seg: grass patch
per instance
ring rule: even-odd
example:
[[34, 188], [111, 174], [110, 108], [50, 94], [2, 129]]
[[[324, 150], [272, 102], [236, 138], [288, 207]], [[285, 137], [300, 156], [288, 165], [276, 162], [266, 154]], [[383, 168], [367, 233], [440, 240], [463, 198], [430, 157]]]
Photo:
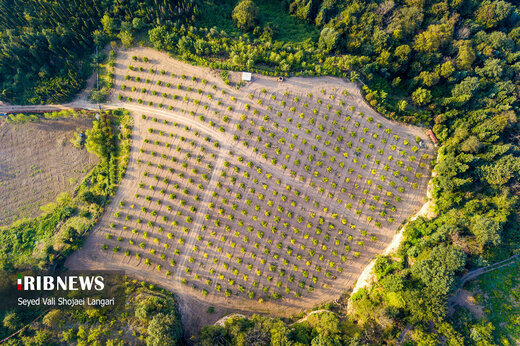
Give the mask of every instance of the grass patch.
[[516, 263], [496, 270], [481, 276], [477, 282], [479, 288], [481, 293], [476, 296], [478, 303], [484, 306], [484, 311], [489, 321], [495, 327], [494, 334], [495, 340], [501, 345], [514, 344], [520, 339], [520, 277], [518, 274], [520, 271], [520, 263], [518, 260]]

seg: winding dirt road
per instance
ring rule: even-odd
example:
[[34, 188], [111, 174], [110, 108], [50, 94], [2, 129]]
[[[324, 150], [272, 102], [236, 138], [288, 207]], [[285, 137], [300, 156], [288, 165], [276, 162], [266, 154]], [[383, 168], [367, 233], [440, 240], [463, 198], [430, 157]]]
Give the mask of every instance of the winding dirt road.
[[514, 263], [514, 262], [520, 258], [520, 254], [516, 254], [502, 261], [492, 264], [488, 266], [475, 269], [467, 273], [461, 277], [459, 281], [458, 288], [463, 288], [467, 282], [475, 279], [481, 275]]

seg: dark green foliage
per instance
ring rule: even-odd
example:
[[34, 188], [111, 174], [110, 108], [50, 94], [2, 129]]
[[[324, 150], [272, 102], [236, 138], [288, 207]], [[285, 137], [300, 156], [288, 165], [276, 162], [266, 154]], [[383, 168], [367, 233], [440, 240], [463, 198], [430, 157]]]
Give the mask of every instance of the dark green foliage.
[[0, 0], [0, 45], [2, 49], [0, 56], [0, 99], [13, 103], [62, 103], [71, 99], [83, 86], [91, 71], [89, 56], [94, 53], [95, 44], [102, 50], [104, 44], [117, 37], [126, 45], [131, 44], [133, 31], [141, 30], [146, 23], [188, 23], [196, 11], [195, 1], [159, 1], [145, 0], [128, 2], [116, 0], [103, 1], [87, 0], [72, 1], [64, 0], [53, 1], [23, 0]]
[[486, 28], [493, 28], [501, 24], [512, 14], [513, 10], [513, 5], [508, 2], [504, 1], [486, 1], [479, 7], [476, 13], [476, 20], [478, 23]]
[[333, 50], [337, 47], [337, 42], [339, 38], [339, 34], [335, 29], [330, 27], [325, 27], [321, 32], [319, 40], [318, 47], [326, 52], [329, 52]]
[[16, 313], [17, 312], [10, 312], [4, 316], [2, 323], [3, 327], [12, 332], [16, 331], [17, 330], [22, 326], [20, 318]]
[[505, 344], [506, 339], [513, 344], [520, 336], [520, 326], [517, 322], [520, 317], [520, 278], [518, 275], [520, 268], [520, 262], [517, 260], [516, 262], [479, 277], [475, 284], [481, 294], [476, 295], [477, 303], [485, 308], [486, 314], [484, 319], [474, 323], [470, 328], [470, 337], [476, 342], [483, 340], [490, 341], [494, 341], [498, 344]]
[[[7, 344], [18, 345], [50, 345], [73, 344], [94, 344], [107, 345], [120, 344], [122, 337], [127, 344], [138, 345], [150, 344], [169, 345], [185, 344], [180, 341], [181, 333], [181, 324], [176, 302], [172, 294], [161, 289], [157, 289], [145, 282], [139, 282], [122, 275], [118, 279], [118, 283], [125, 292], [125, 304], [118, 304], [101, 308], [89, 306], [77, 306], [72, 309], [48, 309], [48, 307], [34, 307], [30, 309], [19, 309], [15, 311], [0, 311], [0, 339], [12, 336]], [[148, 307], [149, 313], [146, 318], [138, 316], [137, 309], [144, 305]], [[124, 331], [137, 329], [138, 333], [124, 333]], [[23, 327], [23, 331], [15, 335], [10, 336]], [[30, 323], [39, 316], [38, 323]]]
[[419, 261], [412, 267], [412, 275], [420, 280], [426, 288], [426, 293], [436, 296], [446, 296], [452, 287], [454, 281], [455, 273], [463, 268], [465, 263], [465, 255], [463, 251], [457, 248], [442, 246], [437, 246], [431, 250], [427, 258]]
[[500, 159], [490, 164], [482, 166], [480, 168], [483, 180], [495, 188], [499, 188], [508, 183], [512, 179], [517, 179], [520, 175], [520, 158], [510, 154], [501, 157]]
[[398, 262], [393, 262], [388, 258], [384, 256], [378, 256], [374, 265], [374, 274], [375, 272], [377, 279], [381, 279], [391, 273], [395, 270], [401, 269], [401, 267]]
[[[319, 35], [319, 31], [313, 25], [303, 21], [284, 10], [279, 0], [254, 1], [258, 9], [257, 24], [252, 33], [255, 37], [268, 41], [272, 39], [286, 43], [294, 47], [305, 42], [310, 38], [315, 41]], [[200, 16], [198, 16], [196, 22], [198, 26], [209, 29], [215, 28], [217, 32], [224, 33], [230, 37], [235, 37], [244, 33], [236, 25], [232, 18], [232, 12], [238, 2], [234, 0], [225, 0], [213, 1], [204, 2], [204, 6], [200, 6]]]
[[502, 227], [500, 223], [489, 218], [481, 215], [476, 215], [471, 219], [471, 223], [469, 228], [482, 248], [489, 246], [498, 246], [501, 241], [501, 236]]
[[398, 292], [403, 290], [404, 286], [404, 277], [398, 274], [389, 274], [380, 280], [380, 283], [383, 288], [388, 292]]
[[318, 6], [321, 1], [319, 0], [291, 0], [289, 6], [289, 12], [299, 18], [311, 22], [314, 20]]
[[91, 0], [83, 0], [79, 2], [74, 2], [63, 0], [53, 2], [31, 1], [6, 1], [0, 1], [0, 43], [2, 50], [0, 57], [0, 88], [2, 92], [1, 99], [13, 102], [26, 102], [35, 103], [62, 102], [67, 100], [83, 86], [85, 75], [84, 65], [78, 67], [78, 63], [92, 47], [91, 32], [96, 28], [102, 12], [99, 2]]
[[110, 117], [105, 113], [101, 113], [100, 120], [94, 121], [92, 129], [87, 131], [87, 137], [86, 146], [88, 150], [104, 160], [109, 160], [111, 155], [115, 148], [114, 143], [114, 138], [110, 124]]
[[38, 258], [33, 257], [33, 252], [38, 241], [52, 237], [54, 231], [59, 222], [73, 215], [77, 210], [68, 205], [67, 200], [55, 206], [57, 207], [50, 213], [34, 219], [17, 221], [13, 225], [3, 228], [0, 234], [0, 270], [11, 270], [15, 267], [25, 267], [27, 264], [42, 267], [49, 261], [53, 259], [54, 252], [51, 246], [45, 248]]
[[231, 337], [229, 334], [227, 329], [221, 326], [215, 325], [209, 326], [204, 326], [198, 335], [197, 334], [196, 344], [202, 346], [225, 345], [231, 345]]
[[176, 315], [167, 315], [160, 313], [153, 317], [147, 328], [148, 336], [146, 340], [146, 344], [152, 346], [170, 345], [174, 345], [178, 344], [182, 335], [182, 331], [180, 323]]
[[112, 18], [130, 23], [136, 30], [147, 24], [154, 23], [164, 24], [162, 23], [178, 23], [183, 24], [190, 23], [193, 19], [198, 10], [197, 7], [197, 1], [189, 0], [144, 0], [130, 1], [114, 0], [108, 2]]

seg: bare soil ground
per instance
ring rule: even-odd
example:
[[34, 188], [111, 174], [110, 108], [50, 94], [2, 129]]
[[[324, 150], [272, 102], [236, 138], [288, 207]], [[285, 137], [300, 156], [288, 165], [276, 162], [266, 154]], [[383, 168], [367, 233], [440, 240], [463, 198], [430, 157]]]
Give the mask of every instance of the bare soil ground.
[[[245, 87], [235, 90], [224, 84], [217, 72], [184, 64], [151, 49], [136, 48], [119, 54], [115, 67], [115, 88], [109, 107], [125, 107], [134, 113], [133, 143], [127, 173], [113, 201], [81, 250], [71, 256], [65, 265], [72, 269], [124, 269], [128, 274], [174, 291], [179, 298], [183, 322], [189, 334], [231, 312], [271, 314], [281, 316], [297, 314], [322, 302], [334, 300], [354, 284], [366, 265], [391, 242], [401, 222], [416, 212], [423, 203], [429, 176], [429, 163], [435, 151], [422, 129], [398, 124], [380, 116], [364, 102], [356, 85], [337, 78], [291, 78], [282, 83], [258, 75]], [[209, 306], [215, 307], [215, 314], [206, 313]], [[417, 137], [425, 143], [419, 148]]]
[[56, 196], [61, 192], [72, 191], [82, 178], [97, 162], [97, 158], [86, 151], [75, 148], [70, 142], [76, 129], [84, 130], [91, 127], [91, 120], [85, 118], [63, 119], [43, 119], [38, 123], [10, 124], [4, 119], [0, 119], [0, 200], [2, 204], [0, 211], [0, 225], [6, 225], [19, 218], [35, 217], [41, 214], [40, 207], [55, 200]]
[[449, 309], [452, 314], [455, 308], [456, 310], [456, 305], [466, 307], [477, 319], [485, 318], [484, 307], [478, 304], [474, 296], [474, 293], [464, 289], [459, 289], [454, 297], [450, 299], [450, 303], [452, 303], [455, 305], [450, 305]]

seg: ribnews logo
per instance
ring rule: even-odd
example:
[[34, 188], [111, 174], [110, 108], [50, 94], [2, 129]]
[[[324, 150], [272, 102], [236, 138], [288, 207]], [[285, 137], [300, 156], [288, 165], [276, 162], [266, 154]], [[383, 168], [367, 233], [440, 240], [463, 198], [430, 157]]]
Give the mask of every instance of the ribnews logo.
[[92, 291], [90, 290], [101, 291], [105, 288], [104, 276], [89, 276], [79, 275], [69, 276], [31, 275], [26, 275], [18, 274], [17, 281], [17, 291], [55, 291], [53, 290], [62, 291]]
[[28, 270], [12, 273], [0, 273], [0, 312], [15, 309], [31, 309], [37, 307], [44, 307], [57, 306], [65, 308], [75, 308], [79, 306], [89, 306], [99, 308], [110, 306], [116, 308], [124, 305], [126, 298], [126, 288], [127, 277], [123, 271], [98, 270], [72, 271], [66, 270], [50, 271], [40, 271]]

